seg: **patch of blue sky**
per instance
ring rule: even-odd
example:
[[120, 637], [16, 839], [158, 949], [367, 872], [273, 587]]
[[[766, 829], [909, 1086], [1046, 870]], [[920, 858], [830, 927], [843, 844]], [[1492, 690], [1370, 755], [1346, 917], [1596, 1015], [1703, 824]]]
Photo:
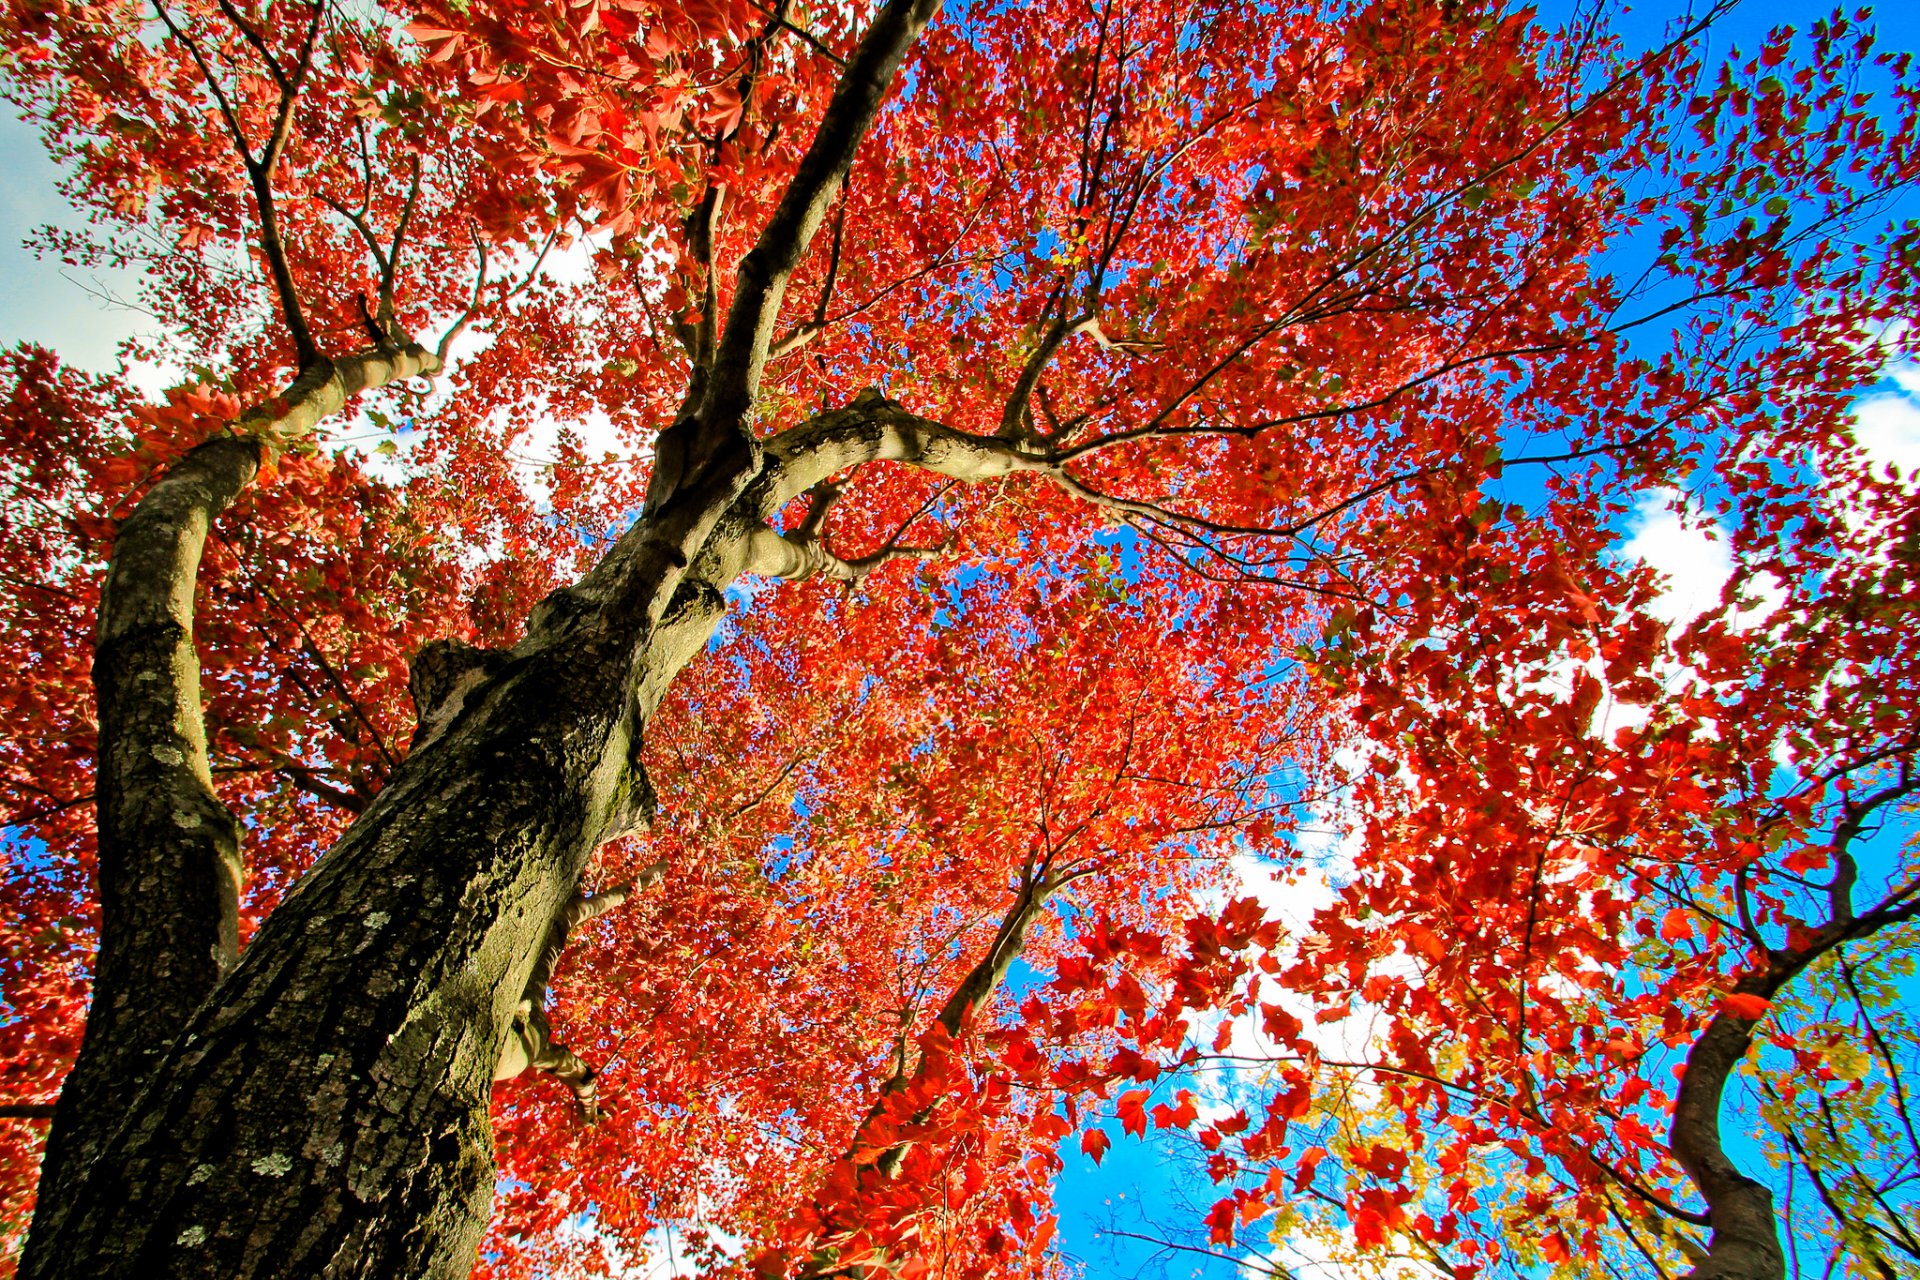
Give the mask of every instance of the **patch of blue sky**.
[[[55, 350], [65, 362], [94, 371], [108, 371], [120, 365], [120, 345], [128, 339], [152, 334], [157, 326], [138, 300], [143, 275], [134, 267], [74, 267], [42, 254], [27, 241], [45, 227], [72, 228], [84, 225], [57, 190], [62, 172], [47, 155], [36, 128], [9, 110], [0, 110], [0, 167], [9, 177], [0, 187], [0, 344], [33, 343]], [[128, 369], [133, 382], [147, 392], [156, 392], [174, 379], [167, 369], [141, 364]]]
[[[78, 879], [78, 869], [64, 864], [51, 857], [45, 844], [15, 827], [0, 827], [0, 880], [12, 882], [28, 879], [54, 880]], [[12, 1021], [17, 1017], [4, 989], [0, 989], [0, 1026]], [[62, 928], [80, 928], [85, 922], [75, 919], [59, 922]]]

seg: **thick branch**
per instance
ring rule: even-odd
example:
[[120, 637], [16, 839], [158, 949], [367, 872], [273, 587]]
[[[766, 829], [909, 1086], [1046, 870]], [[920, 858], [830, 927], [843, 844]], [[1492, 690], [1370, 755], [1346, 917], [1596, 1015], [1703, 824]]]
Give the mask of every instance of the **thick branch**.
[[193, 629], [198, 566], [211, 524], [255, 476], [264, 457], [287, 449], [357, 392], [438, 366], [416, 346], [405, 352], [373, 352], [312, 366], [284, 392], [188, 453], [147, 492], [118, 531], [102, 596], [93, 675], [101, 714], [97, 782], [101, 941], [83, 1050], [63, 1090], [42, 1173], [40, 1204], [56, 1203], [94, 1154], [93, 1143], [77, 1135], [101, 1136], [97, 1117], [122, 1113], [168, 1047], [237, 957], [237, 895], [242, 879], [239, 826], [212, 789]]
[[1049, 896], [1060, 884], [1054, 879], [1025, 885], [1001, 923], [986, 954], [958, 985], [942, 1008], [935, 1021], [951, 1035], [957, 1036], [973, 1015], [991, 999], [1024, 949], [1026, 934], [1041, 913]]
[[819, 127], [783, 197], [739, 267], [734, 300], [715, 352], [714, 369], [702, 410], [703, 438], [694, 441], [686, 473], [696, 470], [700, 460], [725, 448], [726, 438], [745, 431], [774, 334], [784, 290], [822, 222], [907, 53], [940, 6], [940, 0], [890, 0], [877, 15], [849, 61], [824, 114]]
[[944, 489], [933, 494], [905, 519], [879, 548], [867, 555], [850, 559], [840, 557], [829, 549], [825, 525], [827, 513], [844, 491], [838, 486], [824, 485], [813, 488], [814, 500], [803, 522], [792, 532], [779, 534], [765, 528], [754, 531], [750, 547], [750, 571], [765, 576], [796, 580], [819, 575], [857, 587], [876, 569], [898, 560], [928, 561], [941, 554], [945, 547], [917, 547], [901, 545], [907, 530], [931, 509]]
[[1003, 409], [1000, 432], [1003, 437], [1015, 438], [1025, 432], [1029, 404], [1044, 372], [1054, 356], [1068, 339], [1081, 332], [1098, 330], [1097, 320], [1089, 313], [1071, 319], [1061, 318], [1051, 324], [1026, 362]]
[[759, 575], [795, 581], [817, 576], [858, 587], [876, 569], [898, 560], [927, 561], [939, 556], [944, 548], [889, 545], [867, 556], [844, 559], [832, 553], [822, 539], [798, 539], [764, 530], [754, 535], [750, 571]]
[[[1670, 1130], [1670, 1148], [1707, 1203], [1711, 1236], [1707, 1259], [1689, 1274], [1689, 1280], [1785, 1280], [1786, 1260], [1778, 1239], [1771, 1189], [1740, 1172], [1723, 1151], [1719, 1127], [1722, 1098], [1727, 1081], [1750, 1047], [1755, 1021], [1724, 1010], [1716, 1014], [1689, 1051]], [[1889, 895], [1871, 911], [1832, 919], [1798, 950], [1774, 952], [1767, 966], [1737, 982], [1734, 992], [1771, 1000], [1786, 984], [1818, 959], [1845, 943], [1920, 916], [1920, 903], [1911, 884]]]

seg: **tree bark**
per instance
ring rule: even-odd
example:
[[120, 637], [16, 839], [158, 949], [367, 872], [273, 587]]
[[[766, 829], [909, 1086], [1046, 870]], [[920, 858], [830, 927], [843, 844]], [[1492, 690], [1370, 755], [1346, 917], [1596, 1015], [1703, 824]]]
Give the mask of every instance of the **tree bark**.
[[[56, 1123], [61, 1169], [40, 1201], [22, 1268], [23, 1277], [467, 1276], [489, 1217], [493, 1179], [488, 1101], [500, 1047], [549, 923], [603, 840], [645, 823], [650, 796], [638, 759], [645, 723], [724, 611], [723, 588], [767, 551], [767, 520], [793, 497], [850, 465], [890, 457], [970, 480], [1043, 466], [1004, 441], [974, 439], [913, 417], [875, 394], [761, 446], [747, 426], [780, 297], [903, 59], [940, 0], [889, 0], [863, 38], [791, 186], [743, 267], [734, 305], [701, 406], [663, 435], [645, 514], [589, 573], [536, 609], [524, 641], [459, 694], [374, 801], [278, 907], [231, 972], [231, 904], [239, 883], [232, 824], [207, 787], [191, 630], [194, 577], [206, 526], [253, 475], [243, 446], [213, 441], [141, 504], [165, 558], [161, 629], [127, 668], [103, 661], [103, 705], [151, 683], [162, 697], [125, 730], [127, 775], [103, 766], [101, 787], [144, 800], [123, 861], [103, 859], [103, 876], [127, 881], [102, 893], [191, 922], [184, 940], [117, 915], [105, 927], [127, 951], [96, 988], [95, 1007], [141, 1009], [138, 1037], [105, 1016], [82, 1051], [102, 1085], [77, 1089]], [[436, 359], [412, 347], [310, 368], [287, 395], [241, 424], [263, 449], [282, 448], [366, 384], [389, 354], [417, 373]], [[141, 859], [177, 813], [195, 841], [168, 866]], [[121, 546], [103, 610], [103, 635], [114, 634], [116, 601], [138, 599]], [[159, 1002], [147, 977], [183, 966], [192, 979]], [[154, 724], [172, 725], [178, 751], [153, 737]], [[172, 771], [156, 784], [146, 760]]]
[[[1750, 1048], [1757, 1021], [1722, 1008], [1689, 1050], [1676, 1101], [1669, 1139], [1670, 1149], [1707, 1203], [1710, 1234], [1706, 1257], [1688, 1275], [1687, 1280], [1785, 1280], [1786, 1266], [1771, 1189], [1741, 1172], [1726, 1155], [1720, 1138], [1720, 1117], [1725, 1084]], [[1843, 829], [1838, 836], [1840, 870], [1830, 887], [1833, 915], [1796, 949], [1769, 951], [1766, 964], [1737, 981], [1732, 993], [1771, 1001], [1790, 981], [1831, 951], [1845, 943], [1920, 916], [1920, 902], [1909, 887], [1890, 893], [1870, 911], [1856, 914], [1851, 901], [1852, 857], [1845, 849], [1853, 834]], [[1881, 794], [1880, 801], [1900, 800], [1909, 789], [1904, 785]]]
[[522, 644], [467, 685], [374, 800], [279, 906], [235, 965], [233, 916], [240, 876], [236, 827], [209, 787], [191, 630], [195, 577], [207, 526], [253, 476], [261, 452], [284, 448], [363, 387], [439, 366], [418, 346], [311, 364], [288, 392], [238, 425], [247, 441], [210, 441], [148, 495], [116, 554], [102, 619], [101, 704], [115, 708], [101, 774], [107, 947], [80, 1069], [55, 1124], [56, 1165], [40, 1199], [21, 1270], [24, 1277], [467, 1276], [492, 1206], [490, 1082], [511, 1017], [553, 916], [602, 841], [646, 822], [650, 796], [638, 758], [646, 720], [724, 612], [723, 587], [752, 566], [774, 511], [834, 470], [888, 456], [979, 479], [1031, 463], [997, 442], [972, 440], [915, 419], [873, 395], [764, 451], [749, 422], [781, 297], [903, 60], [941, 0], [887, 0], [847, 65], [794, 180], [742, 266], [732, 312], [686, 418], [662, 435], [645, 513], [590, 573], [537, 608]]
[[622, 543], [623, 573], [606, 593], [580, 588], [550, 597], [529, 637], [488, 681], [466, 695], [453, 722], [406, 761], [389, 786], [271, 916], [237, 967], [190, 1023], [116, 1130], [106, 1115], [87, 1118], [99, 1151], [71, 1198], [41, 1204], [23, 1274], [30, 1276], [466, 1276], [493, 1197], [488, 1093], [503, 1034], [550, 922], [603, 837], [629, 824], [638, 726], [630, 696], [635, 664], [694, 550], [707, 538], [735, 482], [719, 476], [713, 491], [690, 493]]
[[601, 767], [609, 753], [624, 761], [618, 654], [594, 662], [576, 648], [520, 659], [470, 717], [411, 759], [367, 813], [270, 918], [227, 982], [195, 1019], [92, 1166], [82, 1195], [41, 1234], [32, 1276], [465, 1276], [470, 1271], [494, 1190], [487, 1100], [503, 1032], [542, 938], [621, 800], [621, 770]]
[[24, 1277], [466, 1276], [490, 1214], [493, 1178], [487, 1098], [504, 1035], [547, 927], [600, 842], [643, 821], [647, 788], [638, 761], [642, 729], [677, 672], [701, 649], [724, 610], [723, 588], [753, 566], [757, 535], [780, 507], [833, 472], [879, 458], [901, 459], [968, 481], [1044, 466], [1013, 444], [952, 431], [872, 395], [768, 441], [757, 467], [710, 468], [628, 531], [593, 571], [537, 608], [527, 638], [461, 699], [457, 713], [402, 764], [389, 785], [280, 906], [137, 1092], [123, 1085], [123, 1104], [74, 1118], [75, 1137], [95, 1156], [35, 1217]]
[[[1785, 1280], [1786, 1261], [1778, 1236], [1773, 1195], [1768, 1187], [1742, 1173], [1726, 1156], [1718, 1134], [1725, 1083], [1750, 1047], [1754, 1021], [1721, 1011], [1689, 1050], [1671, 1127], [1670, 1148], [1707, 1203], [1711, 1233], [1706, 1258], [1690, 1274], [1690, 1280]], [[1781, 984], [1768, 983], [1767, 997]]]
[[59, 1099], [41, 1174], [39, 1201], [58, 1206], [68, 1200], [74, 1180], [97, 1154], [112, 1118], [123, 1113], [173, 1040], [237, 958], [237, 899], [242, 877], [238, 823], [211, 789], [193, 627], [198, 566], [210, 525], [254, 477], [265, 454], [287, 448], [361, 390], [439, 367], [437, 359], [415, 347], [375, 351], [313, 365], [276, 399], [241, 416], [232, 429], [197, 446], [152, 487], [118, 531], [100, 610], [93, 671], [101, 719], [96, 782], [101, 939], [83, 1049]]

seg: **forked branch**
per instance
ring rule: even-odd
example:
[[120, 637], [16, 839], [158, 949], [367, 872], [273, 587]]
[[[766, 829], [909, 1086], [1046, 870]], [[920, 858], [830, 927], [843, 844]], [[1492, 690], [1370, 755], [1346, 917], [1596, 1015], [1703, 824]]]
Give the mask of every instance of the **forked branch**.
[[704, 427], [683, 464], [683, 474], [692, 474], [704, 459], [726, 446], [727, 439], [745, 431], [773, 339], [784, 290], [819, 229], [908, 51], [940, 7], [940, 0], [890, 0], [877, 15], [846, 65], [815, 134], [782, 198], [739, 267], [734, 298], [715, 350], [714, 368], [700, 415]]

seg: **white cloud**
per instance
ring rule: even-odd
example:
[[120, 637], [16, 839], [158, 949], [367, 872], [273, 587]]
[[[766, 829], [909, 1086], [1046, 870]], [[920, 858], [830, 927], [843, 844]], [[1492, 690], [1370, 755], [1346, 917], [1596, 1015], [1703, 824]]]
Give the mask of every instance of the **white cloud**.
[[1858, 402], [1853, 411], [1855, 440], [1876, 464], [1894, 466], [1901, 474], [1910, 476], [1920, 473], [1920, 400], [1911, 397], [1920, 394], [1920, 364], [1907, 363], [1889, 369], [1890, 376], [1909, 394], [1871, 396]]
[[1682, 626], [1719, 604], [1722, 589], [1733, 571], [1731, 552], [1719, 528], [1683, 520], [1680, 511], [1681, 497], [1674, 490], [1660, 489], [1643, 495], [1635, 512], [1632, 535], [1621, 548], [1622, 554], [1641, 561], [1667, 577], [1667, 584], [1652, 612], [1671, 625]]
[[[1314, 944], [1313, 917], [1336, 901], [1339, 889], [1355, 872], [1354, 859], [1365, 839], [1348, 793], [1343, 789], [1308, 803], [1308, 821], [1291, 835], [1292, 850], [1275, 857], [1249, 847], [1231, 858], [1232, 896], [1252, 896], [1260, 905], [1263, 916], [1284, 926], [1279, 958], [1286, 964], [1296, 958], [1296, 947]], [[1272, 976], [1265, 976], [1245, 1012], [1232, 1019], [1222, 1010], [1195, 1018], [1194, 1042], [1211, 1046], [1223, 1023], [1231, 1023], [1225, 1049], [1239, 1064], [1197, 1074], [1195, 1090], [1203, 1120], [1212, 1121], [1242, 1108], [1252, 1111], [1264, 1102], [1273, 1085], [1263, 1064], [1288, 1059], [1292, 1048], [1274, 1043], [1263, 1030], [1262, 1003], [1273, 1003], [1302, 1021], [1304, 1038], [1332, 1061], [1364, 1061], [1376, 1057], [1383, 1033], [1377, 1008], [1354, 999], [1350, 1015], [1327, 1024], [1316, 1020], [1316, 1002], [1292, 993]], [[1349, 747], [1335, 757], [1343, 768], [1354, 773], [1365, 765], [1365, 748]], [[1355, 1098], [1369, 1103], [1377, 1085], [1364, 1074], [1352, 1084]], [[1396, 962], [1388, 961], [1381, 971], [1393, 971]]]
[[1904, 477], [1920, 476], [1920, 357], [1920, 346], [1913, 323], [1906, 320], [1897, 320], [1869, 329], [1862, 347], [1880, 361], [1881, 388], [1857, 401], [1852, 412], [1854, 440], [1876, 465], [1895, 467]]

